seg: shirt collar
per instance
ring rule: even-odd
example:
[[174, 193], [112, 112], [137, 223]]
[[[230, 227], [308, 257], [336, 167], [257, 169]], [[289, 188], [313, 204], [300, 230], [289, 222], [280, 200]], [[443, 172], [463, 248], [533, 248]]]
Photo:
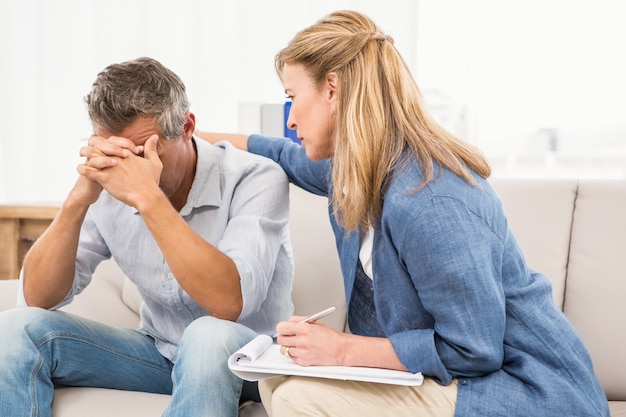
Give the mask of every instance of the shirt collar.
[[[196, 170], [193, 182], [185, 205], [180, 211], [181, 216], [185, 216], [191, 213], [193, 209], [205, 206], [210, 206], [219, 207], [221, 204], [221, 192], [223, 179], [221, 173], [221, 158], [217, 149], [211, 144], [204, 140], [198, 140], [194, 137], [191, 137], [196, 146], [197, 159], [196, 160]], [[140, 214], [137, 210], [132, 208], [135, 214]]]
[[196, 146], [197, 157], [196, 166], [196, 173], [185, 206], [179, 211], [182, 216], [188, 215], [193, 209], [205, 206], [211, 206], [220, 207], [221, 201], [222, 179], [220, 165], [221, 167], [221, 159], [218, 150], [211, 144], [203, 140], [197, 140], [194, 136], [192, 139]]

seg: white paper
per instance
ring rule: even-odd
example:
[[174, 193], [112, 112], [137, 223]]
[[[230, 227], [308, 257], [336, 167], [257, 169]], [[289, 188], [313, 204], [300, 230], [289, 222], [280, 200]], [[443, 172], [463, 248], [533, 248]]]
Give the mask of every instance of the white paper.
[[272, 338], [266, 335], [260, 335], [232, 355], [228, 364], [231, 371], [243, 379], [249, 381], [254, 381], [279, 375], [295, 375], [346, 380], [353, 380], [391, 384], [413, 386], [422, 385], [423, 377], [421, 373], [414, 374], [410, 372], [376, 368], [338, 366], [302, 366], [280, 353], [280, 346], [273, 343]]

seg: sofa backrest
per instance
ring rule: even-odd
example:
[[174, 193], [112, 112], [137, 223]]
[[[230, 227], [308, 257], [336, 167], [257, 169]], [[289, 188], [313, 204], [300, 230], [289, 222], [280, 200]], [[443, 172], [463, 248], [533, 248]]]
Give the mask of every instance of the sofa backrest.
[[577, 189], [577, 180], [493, 179], [489, 181], [501, 198], [511, 228], [523, 252], [529, 267], [546, 275], [552, 284], [554, 301], [561, 310], [564, 302], [571, 227], [573, 219]]
[[[552, 281], [554, 301], [563, 310], [581, 336], [592, 357], [596, 372], [609, 400], [626, 400], [626, 261], [626, 181], [494, 179], [490, 181], [501, 197], [509, 222], [530, 267], [545, 274]], [[326, 198], [310, 194], [292, 185], [290, 190], [291, 232], [295, 262], [293, 297], [297, 315], [307, 315], [333, 305], [339, 310], [322, 320], [340, 331], [345, 327], [345, 298], [335, 243], [328, 219], [328, 202]], [[126, 279], [123, 292], [125, 303], [137, 312], [141, 301], [135, 287]]]
[[553, 294], [556, 304], [561, 307], [583, 340], [591, 355], [596, 373], [609, 400], [626, 400], [626, 281], [626, 180], [523, 180], [499, 179], [490, 181], [501, 197], [512, 229], [524, 253], [529, 266], [547, 275], [553, 285]]
[[591, 354], [597, 375], [609, 400], [626, 400], [626, 185], [626, 181], [619, 180], [609, 181], [586, 180], [579, 183], [573, 222], [565, 297], [564, 311], [580, 334]]
[[346, 308], [344, 287], [334, 236], [329, 220], [328, 199], [307, 192], [290, 184], [290, 228], [295, 261], [295, 276], [292, 294], [296, 315], [309, 315], [331, 306], [336, 306], [338, 310], [320, 321], [339, 330], [344, 330], [346, 323]]

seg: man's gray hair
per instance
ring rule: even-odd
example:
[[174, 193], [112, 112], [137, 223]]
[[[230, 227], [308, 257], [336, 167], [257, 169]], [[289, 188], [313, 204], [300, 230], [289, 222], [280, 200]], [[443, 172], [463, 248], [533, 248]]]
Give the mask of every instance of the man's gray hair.
[[104, 129], [114, 134], [119, 134], [139, 117], [153, 118], [157, 125], [163, 138], [176, 138], [184, 133], [185, 115], [189, 110], [188, 100], [183, 82], [177, 75], [154, 59], [143, 57], [137, 59], [116, 64], [112, 64], [99, 73], [92, 87], [91, 92], [84, 98], [88, 108], [89, 116], [94, 126]]

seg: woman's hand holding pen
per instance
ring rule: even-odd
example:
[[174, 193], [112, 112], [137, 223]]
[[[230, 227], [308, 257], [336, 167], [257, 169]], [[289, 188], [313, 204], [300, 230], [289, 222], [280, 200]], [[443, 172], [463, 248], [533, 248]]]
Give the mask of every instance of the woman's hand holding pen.
[[309, 322], [302, 322], [304, 317], [295, 316], [286, 322], [282, 322], [277, 325], [278, 336], [277, 341], [281, 346], [281, 353], [290, 357], [293, 361], [302, 366], [321, 365], [342, 365], [343, 361], [346, 343], [346, 334], [337, 331], [331, 327], [317, 321]]
[[373, 367], [402, 370], [406, 369], [397, 356], [389, 338], [361, 336], [340, 332], [331, 327], [316, 321], [336, 310], [333, 306], [317, 313], [307, 317], [294, 316], [288, 322], [282, 322], [277, 325], [277, 333], [274, 337], [281, 346], [280, 350], [282, 354], [289, 357], [296, 363], [303, 366], [358, 366]]

